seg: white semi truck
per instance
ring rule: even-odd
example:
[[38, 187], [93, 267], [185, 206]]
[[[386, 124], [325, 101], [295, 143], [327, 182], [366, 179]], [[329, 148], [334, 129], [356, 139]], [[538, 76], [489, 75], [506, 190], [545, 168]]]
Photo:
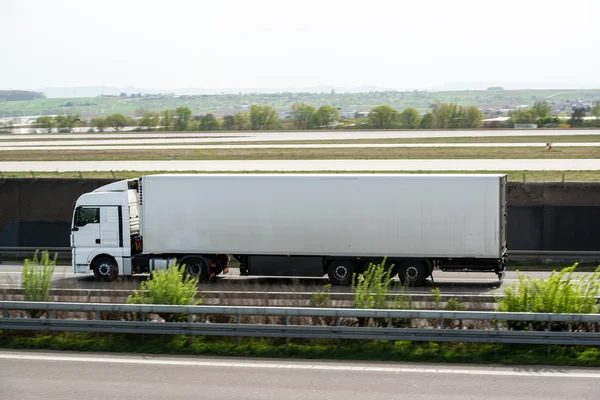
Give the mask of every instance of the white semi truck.
[[160, 174], [111, 183], [79, 197], [75, 204], [71, 240], [74, 273], [93, 273], [98, 280], [113, 281], [117, 276], [151, 272], [172, 266], [174, 259], [186, 266], [186, 274], [204, 281], [227, 271], [232, 257], [240, 262], [240, 275], [328, 277], [333, 285], [350, 285], [353, 273], [361, 273], [372, 262], [380, 262], [385, 256], [401, 281], [412, 286], [421, 286], [434, 270], [493, 272], [502, 280], [506, 267], [506, 175], [496, 174], [200, 174]]

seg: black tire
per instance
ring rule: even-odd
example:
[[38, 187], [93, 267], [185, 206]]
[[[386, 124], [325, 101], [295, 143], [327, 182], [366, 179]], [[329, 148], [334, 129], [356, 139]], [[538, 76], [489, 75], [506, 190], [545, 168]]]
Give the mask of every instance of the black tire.
[[356, 268], [354, 264], [348, 261], [331, 261], [328, 265], [328, 276], [332, 285], [343, 286], [348, 286], [351, 284], [355, 270]]
[[417, 261], [404, 261], [400, 266], [398, 270], [398, 275], [402, 284], [405, 284], [406, 286], [413, 287], [423, 286], [428, 275], [429, 275], [428, 270], [426, 266], [423, 262]]
[[118, 266], [115, 260], [109, 257], [100, 257], [94, 261], [92, 268], [95, 277], [98, 280], [106, 282], [112, 282], [117, 278], [118, 274]]
[[185, 264], [185, 274], [193, 279], [197, 279], [201, 282], [208, 282], [210, 277], [208, 266], [204, 260], [200, 258], [190, 258], [184, 260], [183, 264]]

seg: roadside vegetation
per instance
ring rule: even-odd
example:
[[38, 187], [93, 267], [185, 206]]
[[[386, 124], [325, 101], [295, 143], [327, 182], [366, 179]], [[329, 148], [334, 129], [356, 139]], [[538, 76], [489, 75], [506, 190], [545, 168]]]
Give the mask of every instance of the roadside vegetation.
[[[46, 302], [51, 301], [50, 293], [52, 286], [52, 279], [56, 266], [57, 254], [52, 260], [46, 250], [42, 252], [41, 258], [38, 258], [38, 251], [36, 251], [32, 259], [25, 259], [22, 271], [21, 287], [24, 301], [41, 302]], [[38, 318], [47, 313], [43, 310], [28, 310], [29, 318]]]
[[[364, 107], [363, 111], [353, 110], [344, 110], [338, 103], [311, 103], [303, 100], [287, 103], [285, 107], [277, 107], [263, 103], [254, 103], [228, 109], [198, 114], [196, 110], [187, 105], [182, 105], [175, 108], [164, 107], [155, 111], [140, 107], [129, 112], [118, 112], [105, 116], [97, 116], [88, 120], [80, 118], [83, 109], [75, 106], [65, 107], [54, 116], [44, 115], [37, 118], [35, 127], [50, 132], [71, 132], [76, 127], [87, 127], [91, 131], [102, 132], [109, 128], [115, 131], [119, 131], [126, 127], [141, 131], [245, 131], [249, 130], [262, 131], [285, 129], [307, 130], [314, 129], [465, 129], [482, 128], [485, 116], [477, 105], [443, 102], [435, 99], [424, 107], [403, 106], [396, 103], [381, 103]], [[586, 127], [600, 127], [600, 101], [596, 101], [595, 106], [588, 109], [572, 107], [566, 115], [553, 115], [551, 104], [545, 101], [534, 101], [533, 106], [526, 109], [515, 109], [510, 111], [508, 120], [494, 123], [488, 128], [512, 128], [517, 124], [535, 124], [539, 127], [555, 128]], [[3, 121], [5, 128], [12, 128], [12, 121]], [[596, 120], [586, 120], [584, 116], [597, 116]], [[12, 117], [20, 112], [11, 111]], [[0, 117], [4, 113], [0, 106]]]
[[[18, 332], [0, 331], [0, 347], [13, 348], [166, 354], [191, 354], [295, 358], [304, 359], [317, 358], [326, 359], [469, 363], [491, 363], [532, 365], [539, 364], [571, 366], [600, 366], [600, 349], [580, 346], [512, 345], [394, 341], [368, 341], [253, 338], [151, 335], [145, 335], [143, 340], [134, 335], [119, 334]], [[598, 313], [600, 307], [595, 301], [600, 285], [600, 266], [591, 274], [575, 275], [576, 264], [553, 274], [548, 280], [533, 279], [520, 275], [516, 285], [505, 288], [505, 297], [498, 300], [498, 311], [529, 312]], [[397, 309], [419, 310], [419, 305], [412, 302], [409, 291], [390, 278], [394, 265], [387, 266], [385, 257], [380, 264], [370, 263], [366, 269], [353, 276], [354, 308]], [[197, 304], [197, 280], [186, 278], [184, 265], [175, 264], [174, 268], [157, 272], [128, 298], [128, 304]], [[353, 326], [384, 326], [407, 327], [425, 326], [438, 327], [440, 320], [400, 320], [356, 321]], [[456, 299], [443, 300], [439, 289], [433, 289], [430, 308], [461, 311], [466, 310], [467, 306]], [[313, 294], [310, 306], [317, 307], [333, 306], [330, 284]], [[588, 330], [597, 328], [571, 323], [569, 326], [550, 326], [551, 330]], [[52, 262], [45, 252], [39, 262], [36, 257], [29, 265], [47, 266], [46, 271], [52, 271]], [[515, 323], [509, 329], [549, 329], [548, 323], [521, 325]], [[451, 329], [462, 329], [469, 321], [445, 320], [444, 327]], [[334, 318], [316, 318], [312, 323], [331, 326], [340, 323]], [[183, 321], [186, 315], [160, 316], [167, 321]], [[231, 322], [229, 317], [212, 323]], [[478, 329], [486, 328], [477, 324]], [[27, 273], [31, 276], [31, 267]]]

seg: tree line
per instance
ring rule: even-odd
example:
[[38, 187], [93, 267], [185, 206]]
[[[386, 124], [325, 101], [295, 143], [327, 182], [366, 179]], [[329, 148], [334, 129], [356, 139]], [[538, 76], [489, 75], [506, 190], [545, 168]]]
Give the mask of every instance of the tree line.
[[[101, 132], [108, 128], [118, 131], [126, 127], [135, 127], [140, 130], [188, 131], [249, 130], [273, 130], [282, 129], [283, 121], [276, 109], [270, 106], [253, 104], [249, 107], [248, 111], [240, 112], [218, 118], [213, 114], [195, 115], [189, 107], [180, 107], [173, 109], [166, 109], [159, 112], [143, 112], [142, 116], [136, 120], [119, 113], [106, 116], [93, 118], [88, 122], [80, 120], [79, 114], [60, 115], [55, 117], [47, 116], [38, 117], [36, 121], [38, 126], [50, 132], [56, 129], [60, 132], [70, 132], [75, 126], [87, 126]], [[400, 112], [388, 105], [376, 106], [370, 110], [367, 117], [362, 119], [349, 119], [347, 123], [343, 124], [344, 128], [365, 129], [446, 129], [477, 128], [482, 125], [483, 115], [476, 106], [465, 107], [454, 104], [436, 103], [431, 112], [421, 115], [416, 108], [407, 108]], [[339, 124], [340, 111], [332, 105], [323, 105], [318, 108], [301, 102], [296, 102], [291, 107], [288, 114], [291, 124], [298, 130], [333, 128]]]

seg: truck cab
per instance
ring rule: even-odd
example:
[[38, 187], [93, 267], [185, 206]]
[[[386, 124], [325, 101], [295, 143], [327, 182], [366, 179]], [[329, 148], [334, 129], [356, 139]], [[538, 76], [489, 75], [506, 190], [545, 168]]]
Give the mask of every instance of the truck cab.
[[132, 271], [132, 265], [131, 256], [140, 248], [139, 233], [139, 218], [137, 186], [137, 180], [123, 180], [106, 185], [79, 197], [74, 206], [70, 240], [72, 249], [72, 264], [74, 273], [88, 273], [92, 271], [98, 280], [113, 281], [117, 275], [130, 275]]

